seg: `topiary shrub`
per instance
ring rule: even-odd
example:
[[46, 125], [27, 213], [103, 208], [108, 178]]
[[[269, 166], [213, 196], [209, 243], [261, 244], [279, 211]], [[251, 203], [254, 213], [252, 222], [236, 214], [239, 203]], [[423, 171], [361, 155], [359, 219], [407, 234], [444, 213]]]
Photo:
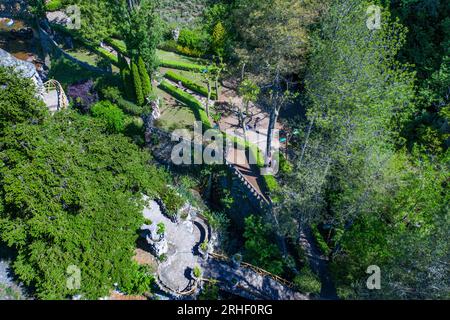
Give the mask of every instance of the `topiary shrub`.
[[92, 115], [97, 118], [101, 119], [105, 124], [106, 128], [112, 133], [118, 133], [123, 131], [125, 126], [124, 114], [120, 108], [108, 101], [102, 101], [92, 106], [91, 111]]
[[137, 105], [141, 106], [145, 103], [144, 96], [142, 86], [142, 84], [139, 72], [137, 65], [133, 61], [131, 64], [131, 72], [134, 85], [136, 101]]
[[143, 60], [139, 55], [138, 61], [138, 65], [137, 65], [140, 77], [141, 78], [142, 90], [144, 97], [148, 97], [151, 93], [152, 91], [151, 80], [148, 73], [147, 69]]

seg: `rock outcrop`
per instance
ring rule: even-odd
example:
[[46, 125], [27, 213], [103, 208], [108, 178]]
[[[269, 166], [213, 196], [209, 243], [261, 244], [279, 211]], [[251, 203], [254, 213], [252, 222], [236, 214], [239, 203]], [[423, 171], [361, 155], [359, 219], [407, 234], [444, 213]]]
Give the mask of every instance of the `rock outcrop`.
[[35, 67], [32, 63], [20, 60], [16, 58], [4, 50], [0, 48], [0, 66], [5, 67], [9, 67], [13, 68], [16, 72], [20, 73], [23, 77], [31, 79], [36, 85], [39, 96], [43, 96], [42, 95], [44, 91], [44, 87], [43, 82], [37, 71]]

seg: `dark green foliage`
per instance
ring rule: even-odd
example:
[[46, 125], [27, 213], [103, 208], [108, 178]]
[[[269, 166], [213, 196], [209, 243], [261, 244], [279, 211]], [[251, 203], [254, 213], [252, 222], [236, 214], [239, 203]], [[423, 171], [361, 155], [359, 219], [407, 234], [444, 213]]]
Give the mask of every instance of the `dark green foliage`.
[[167, 186], [161, 194], [161, 199], [163, 202], [167, 210], [167, 213], [171, 216], [175, 216], [178, 212], [178, 211], [184, 203], [185, 202], [183, 198], [173, 189]]
[[219, 298], [219, 288], [217, 284], [211, 283], [208, 282], [204, 287], [199, 296], [199, 300], [205, 300], [209, 301], [218, 300]]
[[[192, 81], [172, 71], [167, 71], [164, 76], [168, 79], [178, 83], [178, 82], [182, 82], [183, 86], [202, 95], [206, 97], [208, 96], [208, 90], [207, 88]], [[216, 95], [213, 91], [211, 94], [211, 99], [216, 99]]]
[[[95, 119], [68, 111], [57, 114], [41, 125], [19, 124], [1, 137], [1, 151], [2, 165], [0, 170], [1, 186], [0, 192], [3, 209], [0, 215], [0, 227], [2, 240], [17, 250], [18, 256], [13, 265], [14, 271], [23, 282], [35, 287], [37, 297], [45, 299], [60, 299], [77, 294], [82, 294], [84, 298], [98, 298], [109, 294], [115, 282], [130, 289], [130, 277], [137, 271], [131, 260], [134, 253], [137, 230], [143, 221], [141, 195], [142, 191], [154, 198], [166, 185], [165, 174], [148, 165], [148, 153], [140, 151], [124, 137], [120, 135], [105, 136], [102, 132], [102, 125]], [[71, 291], [66, 285], [67, 275], [66, 270], [72, 264], [81, 269], [81, 288]]]
[[308, 293], [318, 295], [320, 294], [321, 286], [321, 284], [319, 278], [313, 272], [309, 266], [306, 266], [301, 269], [299, 274], [295, 277], [293, 281], [299, 291], [303, 293]]
[[125, 124], [124, 114], [120, 108], [108, 101], [102, 101], [92, 106], [91, 111], [94, 117], [101, 119], [104, 123], [109, 132], [114, 133], [119, 133], [124, 130]]
[[245, 230], [244, 234], [245, 240], [245, 246], [244, 259], [250, 263], [262, 268], [274, 274], [281, 275], [283, 271], [283, 262], [281, 253], [278, 247], [273, 240], [273, 231], [269, 224], [264, 223], [260, 217], [252, 215], [245, 219]]
[[141, 78], [142, 90], [144, 97], [147, 97], [151, 94], [152, 90], [151, 80], [144, 62], [141, 56], [139, 56], [138, 59], [138, 63], [137, 65], [140, 77]]
[[36, 123], [41, 122], [48, 113], [46, 108], [43, 102], [39, 100], [33, 95], [36, 91], [36, 87], [32, 81], [24, 78], [13, 72], [13, 70], [0, 67], [0, 135], [7, 128], [25, 121]]
[[145, 98], [143, 92], [141, 79], [138, 68], [135, 62], [133, 60], [131, 63], [131, 73], [133, 81], [135, 92], [136, 101], [137, 105], [141, 106], [145, 103]]

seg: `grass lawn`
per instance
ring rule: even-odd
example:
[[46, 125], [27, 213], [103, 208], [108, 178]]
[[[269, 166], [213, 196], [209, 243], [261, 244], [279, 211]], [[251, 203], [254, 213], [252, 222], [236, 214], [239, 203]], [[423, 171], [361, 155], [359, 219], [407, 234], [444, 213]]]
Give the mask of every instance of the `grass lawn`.
[[63, 87], [65, 88], [69, 85], [77, 82], [83, 80], [92, 79], [94, 80], [102, 76], [101, 74], [88, 70], [69, 60], [65, 58], [60, 58], [58, 59], [52, 60], [52, 65], [48, 77], [51, 79], [55, 79], [60, 82]]
[[195, 121], [195, 116], [189, 107], [178, 101], [162, 90], [158, 88], [155, 88], [157, 94], [163, 101], [163, 105], [161, 109], [161, 118], [157, 122], [157, 126], [164, 130], [171, 131], [177, 129], [185, 128], [189, 129], [192, 128]]
[[159, 68], [159, 72], [163, 75], [169, 70], [179, 74], [184, 77], [189, 79], [194, 82], [200, 85], [206, 86], [206, 85], [201, 74], [193, 72], [175, 69], [167, 68]]
[[190, 63], [194, 64], [207, 65], [208, 61], [204, 59], [199, 58], [195, 58], [182, 55], [175, 53], [157, 49], [156, 56], [157, 54], [158, 59], [163, 60], [178, 61], [176, 62]]

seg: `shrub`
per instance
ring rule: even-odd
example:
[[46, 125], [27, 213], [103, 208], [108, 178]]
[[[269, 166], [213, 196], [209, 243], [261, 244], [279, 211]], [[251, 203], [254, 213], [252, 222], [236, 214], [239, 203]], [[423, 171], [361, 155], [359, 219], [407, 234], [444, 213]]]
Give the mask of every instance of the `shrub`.
[[165, 60], [160, 60], [160, 66], [163, 67], [188, 71], [198, 72], [202, 72], [209, 68], [206, 66], [196, 64], [181, 62], [177, 61]]
[[160, 84], [160, 88], [170, 94], [174, 97], [187, 105], [192, 109], [197, 120], [202, 122], [203, 126], [205, 130], [212, 128], [212, 126], [202, 104], [199, 101], [189, 94], [176, 87], [164, 81]]
[[166, 228], [164, 223], [161, 222], [157, 224], [157, 234], [160, 235], [164, 235], [165, 233]]
[[67, 93], [74, 106], [78, 109], [83, 113], [88, 113], [92, 105], [98, 101], [98, 95], [94, 88], [94, 82], [91, 80], [87, 80], [73, 84], [68, 87]]
[[119, 98], [116, 102], [119, 107], [126, 113], [130, 115], [137, 116], [141, 116], [144, 112], [144, 108], [135, 104], [134, 103], [129, 101], [122, 98]]
[[209, 50], [209, 37], [206, 33], [199, 30], [195, 30], [183, 29], [180, 33], [178, 40], [178, 44], [184, 47], [195, 50], [200, 52], [205, 53]]
[[142, 90], [144, 97], [148, 97], [151, 94], [152, 90], [151, 82], [147, 69], [143, 60], [141, 56], [139, 56], [138, 61], [138, 65], [137, 65], [142, 85]]
[[178, 195], [174, 189], [168, 187], [167, 186], [163, 192], [161, 192], [161, 199], [163, 202], [167, 210], [167, 214], [170, 216], [175, 216], [181, 208], [184, 203], [184, 200]]
[[91, 109], [93, 116], [99, 118], [103, 120], [108, 130], [113, 133], [118, 133], [123, 131], [125, 126], [124, 115], [121, 109], [115, 105], [108, 101], [101, 101], [103, 102], [96, 103]]
[[134, 86], [131, 75], [131, 70], [128, 68], [126, 68], [121, 71], [122, 82], [123, 84], [123, 88], [126, 98], [132, 101], [135, 101], [136, 99], [135, 91]]
[[219, 300], [220, 296], [219, 295], [219, 288], [216, 284], [212, 283], [207, 283], [204, 287], [199, 296], [199, 300], [206, 300], [210, 301], [215, 300]]
[[279, 158], [279, 168], [282, 173], [284, 173], [288, 174], [292, 172], [293, 168], [292, 164], [286, 159], [285, 155], [281, 152], [279, 152], [278, 155], [279, 155], [278, 160]]
[[141, 80], [137, 65], [132, 60], [131, 67], [131, 72], [133, 80], [135, 91], [136, 101], [137, 105], [141, 106], [145, 103]]
[[195, 266], [193, 270], [193, 273], [196, 278], [200, 278], [202, 276], [202, 272], [199, 266]]
[[300, 292], [309, 293], [317, 295], [320, 294], [321, 287], [321, 283], [318, 277], [312, 271], [309, 266], [306, 266], [301, 269], [299, 274], [295, 277], [293, 281], [297, 288]]
[[[208, 90], [207, 88], [192, 81], [191, 80], [184, 77], [183, 76], [172, 71], [167, 71], [165, 75], [164, 75], [166, 78], [175, 82], [180, 82], [184, 85], [183, 86], [193, 91], [203, 95], [206, 97], [208, 96]], [[216, 96], [215, 92], [211, 92], [211, 98], [216, 100]]]
[[177, 45], [176, 48], [176, 53], [179, 53], [184, 55], [198, 58], [203, 56], [204, 54], [205, 53], [199, 50], [186, 47], [179, 45]]
[[57, 11], [61, 9], [62, 9], [63, 5], [63, 1], [61, 0], [50, 0], [45, 6], [46, 11], [51, 11], [49, 12]]

